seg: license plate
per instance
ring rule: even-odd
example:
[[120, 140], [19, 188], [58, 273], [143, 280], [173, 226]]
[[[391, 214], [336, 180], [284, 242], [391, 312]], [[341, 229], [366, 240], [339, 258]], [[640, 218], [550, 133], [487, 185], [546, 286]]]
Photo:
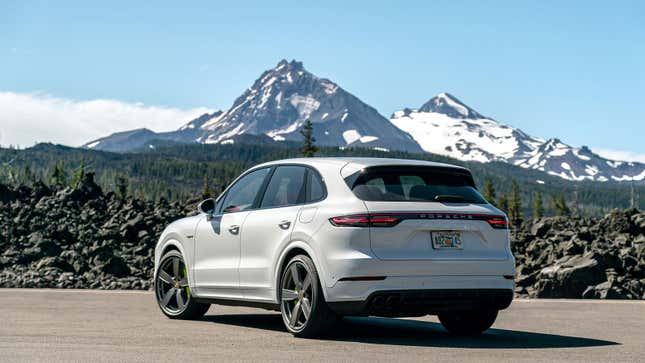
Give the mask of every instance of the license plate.
[[431, 234], [432, 244], [434, 249], [463, 249], [462, 241], [460, 232], [432, 232]]

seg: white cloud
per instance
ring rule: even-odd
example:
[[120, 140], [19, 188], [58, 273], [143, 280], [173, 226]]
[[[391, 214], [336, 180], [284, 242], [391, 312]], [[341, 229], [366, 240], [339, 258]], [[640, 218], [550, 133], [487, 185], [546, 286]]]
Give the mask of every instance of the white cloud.
[[601, 156], [611, 160], [624, 161], [631, 161], [645, 163], [645, 153], [639, 153], [628, 151], [623, 151], [607, 149], [598, 148], [594, 148], [593, 151]]
[[31, 146], [36, 142], [51, 142], [74, 146], [79, 146], [91, 140], [116, 132], [145, 127], [155, 131], [166, 131], [176, 129], [185, 123], [204, 113], [213, 111], [207, 108], [182, 109], [159, 106], [148, 106], [141, 103], [129, 103], [116, 100], [100, 99], [80, 101], [61, 98], [39, 93], [0, 92], [0, 146], [17, 145], [24, 147]]

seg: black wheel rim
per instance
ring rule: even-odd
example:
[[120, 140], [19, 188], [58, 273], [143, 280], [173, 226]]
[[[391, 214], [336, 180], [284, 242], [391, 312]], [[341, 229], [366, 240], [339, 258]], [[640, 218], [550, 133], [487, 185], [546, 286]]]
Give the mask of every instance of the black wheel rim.
[[280, 296], [282, 317], [286, 325], [293, 331], [300, 331], [306, 326], [312, 311], [312, 304], [315, 299], [315, 290], [312, 284], [312, 276], [305, 264], [299, 261], [295, 261], [289, 265], [283, 275], [281, 286], [281, 292]]
[[171, 256], [163, 260], [158, 271], [155, 283], [157, 300], [161, 308], [169, 314], [177, 314], [182, 312], [186, 307], [190, 299], [190, 290], [188, 284], [187, 273], [185, 265], [180, 257], [176, 256]]

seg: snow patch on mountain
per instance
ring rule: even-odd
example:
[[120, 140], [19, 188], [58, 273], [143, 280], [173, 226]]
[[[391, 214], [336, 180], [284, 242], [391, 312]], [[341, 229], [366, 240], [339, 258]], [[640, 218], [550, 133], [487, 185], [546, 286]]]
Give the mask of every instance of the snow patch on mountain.
[[343, 137], [346, 142], [346, 144], [350, 144], [360, 139], [361, 135], [354, 129], [350, 130], [348, 130], [343, 132]]
[[301, 96], [296, 93], [290, 97], [290, 102], [293, 107], [297, 110], [301, 118], [309, 118], [313, 112], [317, 110], [320, 106], [320, 102], [318, 101], [310, 95], [305, 96]]
[[645, 165], [641, 164], [607, 160], [594, 153], [587, 147], [576, 148], [566, 144], [555, 138], [546, 140], [531, 136], [520, 130], [483, 116], [448, 93], [442, 93], [426, 102], [419, 110], [407, 108], [393, 114], [390, 121], [396, 126], [410, 134], [421, 146], [425, 151], [468, 161], [489, 162], [498, 161], [510, 163], [526, 169], [535, 169], [569, 180], [594, 180], [601, 181], [614, 180], [621, 181], [632, 180], [639, 181], [645, 179]]

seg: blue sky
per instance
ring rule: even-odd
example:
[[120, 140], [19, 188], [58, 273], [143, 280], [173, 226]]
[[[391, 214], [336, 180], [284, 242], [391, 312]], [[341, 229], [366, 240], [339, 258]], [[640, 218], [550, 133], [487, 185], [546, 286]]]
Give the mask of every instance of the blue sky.
[[[146, 120], [143, 124], [154, 129], [172, 128], [174, 115], [187, 117], [205, 108], [214, 109], [226, 108], [266, 69], [274, 66], [282, 58], [302, 60], [309, 71], [331, 79], [387, 116], [402, 107], [417, 107], [439, 92], [448, 91], [481, 113], [540, 137], [558, 137], [572, 145], [645, 154], [645, 7], [644, 2], [542, 1], [404, 1], [234, 2], [83, 2], [7, 1], [0, 2], [0, 91], [15, 97], [28, 95], [56, 103], [114, 100], [127, 104], [140, 103], [172, 112], [163, 121]], [[39, 141], [45, 141], [48, 135], [38, 135]]]

